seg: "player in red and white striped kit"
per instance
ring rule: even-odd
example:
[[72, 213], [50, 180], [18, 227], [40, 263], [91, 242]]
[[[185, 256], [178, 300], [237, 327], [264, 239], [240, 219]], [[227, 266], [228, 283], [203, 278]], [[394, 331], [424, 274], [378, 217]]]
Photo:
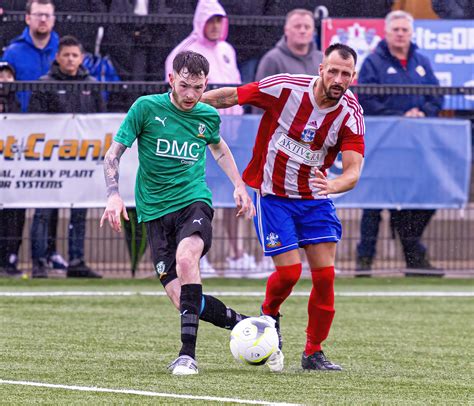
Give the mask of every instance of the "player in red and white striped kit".
[[[289, 295], [301, 275], [302, 265], [298, 247], [304, 248], [311, 270], [313, 286], [308, 303], [307, 343], [302, 358], [302, 367], [306, 370], [341, 370], [340, 366], [329, 361], [322, 352], [321, 343], [327, 338], [334, 316], [334, 266], [337, 242], [341, 239], [342, 230], [334, 205], [328, 195], [353, 189], [359, 180], [364, 151], [364, 123], [362, 107], [348, 88], [354, 79], [357, 55], [352, 48], [341, 44], [334, 44], [327, 48], [318, 76], [279, 74], [236, 88], [222, 88], [204, 93], [202, 101], [221, 109], [238, 104], [250, 104], [264, 110], [253, 150], [253, 156], [242, 176], [246, 184], [255, 189], [257, 213], [255, 223], [258, 236], [266, 256], [272, 256], [276, 269], [268, 280], [262, 313], [275, 318], [279, 329], [280, 306]], [[333, 164], [338, 152], [342, 152], [343, 174], [332, 180], [326, 179], [326, 171]], [[280, 350], [280, 359], [272, 360], [283, 368], [283, 355]]]

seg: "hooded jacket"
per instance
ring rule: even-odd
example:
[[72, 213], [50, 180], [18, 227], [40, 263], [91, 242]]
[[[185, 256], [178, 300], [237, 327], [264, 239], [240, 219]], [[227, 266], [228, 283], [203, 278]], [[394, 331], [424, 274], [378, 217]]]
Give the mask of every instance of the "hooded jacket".
[[[13, 39], [10, 44], [5, 50], [2, 59], [10, 63], [14, 68], [16, 72], [16, 80], [23, 81], [27, 81], [38, 80], [41, 76], [46, 74], [50, 68], [58, 49], [59, 43], [59, 37], [57, 33], [53, 31], [49, 41], [45, 48], [41, 49], [36, 47], [32, 39], [29, 31], [29, 27], [26, 27], [20, 36]], [[20, 92], [18, 93], [21, 104], [22, 111], [26, 111], [31, 93], [29, 92]]]
[[[172, 51], [168, 56], [165, 63], [165, 80], [168, 80], [170, 74], [173, 70], [172, 64], [175, 57], [181, 51], [189, 50], [202, 54], [209, 62], [210, 68], [208, 78], [209, 84], [241, 84], [241, 77], [237, 66], [235, 49], [226, 41], [228, 34], [228, 20], [224, 9], [217, 0], [200, 0], [196, 8], [193, 21], [193, 32], [177, 46]], [[221, 36], [218, 41], [209, 41], [204, 35], [204, 30], [206, 22], [214, 15], [224, 16], [223, 20]], [[229, 109], [219, 110], [223, 114], [242, 114], [243, 110], [241, 106], [235, 106]]]
[[314, 42], [311, 43], [308, 53], [303, 56], [293, 54], [288, 46], [284, 35], [273, 48], [264, 55], [259, 63], [256, 74], [255, 80], [258, 81], [265, 77], [281, 73], [300, 74], [317, 75], [319, 70], [319, 66], [323, 58], [323, 54], [316, 47]]
[[[418, 52], [418, 47], [412, 43], [409, 50], [406, 69], [402, 66], [399, 60], [390, 53], [386, 40], [381, 40], [373, 53], [366, 58], [362, 65], [358, 78], [358, 84], [416, 85], [440, 85], [434, 74], [428, 58]], [[443, 97], [412, 95], [388, 96], [376, 96], [360, 94], [359, 101], [363, 108], [366, 115], [402, 115], [412, 108], [417, 107], [428, 116], [436, 116], [442, 107]]]
[[[81, 113], [83, 114], [105, 112], [105, 106], [100, 92], [80, 90], [76, 92], [69, 91], [64, 88], [45, 92], [37, 92], [32, 95], [29, 107], [29, 112], [40, 113]], [[40, 81], [82, 81], [93, 82], [97, 81], [88, 72], [81, 64], [76, 75], [72, 76], [66, 74], [61, 71], [58, 63], [54, 61], [48, 74], [41, 77]]]

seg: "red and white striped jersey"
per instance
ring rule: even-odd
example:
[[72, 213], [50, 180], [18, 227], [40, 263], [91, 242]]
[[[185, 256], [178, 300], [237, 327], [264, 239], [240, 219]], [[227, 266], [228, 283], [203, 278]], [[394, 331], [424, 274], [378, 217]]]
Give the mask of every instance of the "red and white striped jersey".
[[324, 174], [333, 163], [339, 151], [352, 150], [364, 154], [364, 128], [363, 109], [349, 89], [334, 107], [323, 109], [319, 108], [314, 97], [313, 89], [319, 76], [279, 74], [237, 88], [239, 104], [250, 104], [265, 110], [260, 123], [253, 151], [253, 156], [243, 174], [244, 181], [251, 187], [260, 191], [262, 195], [271, 194], [284, 197], [299, 199], [318, 199], [326, 197], [317, 195], [318, 189], [310, 185], [309, 180], [315, 176], [313, 168], [318, 167]]

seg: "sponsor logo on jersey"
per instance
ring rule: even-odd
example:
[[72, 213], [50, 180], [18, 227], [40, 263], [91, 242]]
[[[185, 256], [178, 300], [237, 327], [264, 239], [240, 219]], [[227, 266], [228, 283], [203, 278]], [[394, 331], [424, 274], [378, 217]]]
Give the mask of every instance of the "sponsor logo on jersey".
[[397, 73], [396, 69], [392, 66], [390, 66], [387, 70], [387, 72], [385, 73], [390, 74], [395, 74]]
[[278, 234], [271, 232], [266, 236], [266, 242], [267, 240], [266, 247], [269, 248], [273, 248], [278, 247], [282, 245], [280, 241], [279, 242], [279, 238]]
[[205, 138], [205, 136], [204, 134], [206, 130], [206, 128], [205, 124], [201, 123], [200, 123], [198, 127], [198, 132], [197, 137], [201, 138]]
[[161, 261], [157, 263], [155, 269], [156, 273], [159, 278], [160, 279], [166, 276], [168, 274], [164, 271], [166, 270], [166, 265], [165, 267], [164, 261]]
[[177, 140], [171, 140], [158, 138], [157, 143], [156, 155], [169, 158], [177, 159], [181, 159], [185, 161], [198, 161], [200, 154], [200, 144], [195, 142], [191, 143], [186, 141], [180, 145]]
[[292, 159], [300, 164], [305, 164], [311, 166], [322, 166], [324, 158], [322, 150], [314, 151], [309, 148], [304, 144], [296, 141], [287, 136], [284, 132], [276, 143], [276, 148], [286, 154], [290, 156]]

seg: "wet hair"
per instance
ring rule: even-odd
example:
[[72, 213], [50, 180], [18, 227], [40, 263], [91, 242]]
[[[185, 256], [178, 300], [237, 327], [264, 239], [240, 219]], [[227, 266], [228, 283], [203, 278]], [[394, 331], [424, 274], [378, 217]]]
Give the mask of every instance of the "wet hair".
[[191, 51], [183, 51], [178, 53], [173, 60], [173, 71], [179, 74], [185, 67], [188, 75], [195, 76], [203, 76], [207, 77], [209, 73], [209, 63], [207, 59], [202, 55], [198, 53]]
[[80, 48], [81, 53], [85, 53], [82, 45], [80, 41], [75, 37], [70, 35], [65, 35], [67, 36], [64, 36], [60, 39], [58, 48], [58, 52], [59, 54], [64, 47], [76, 46]]
[[49, 4], [53, 6], [53, 10], [55, 7], [55, 6], [52, 0], [28, 0], [26, 4], [26, 12], [27, 14], [31, 14], [31, 12], [32, 4], [35, 3], [43, 5], [49, 5]]
[[327, 57], [336, 50], [342, 58], [342, 59], [346, 60], [352, 57], [354, 61], [354, 65], [358, 64], [357, 63], [357, 54], [354, 49], [344, 44], [339, 43], [335, 43], [326, 48], [325, 52], [324, 53], [325, 57]]

